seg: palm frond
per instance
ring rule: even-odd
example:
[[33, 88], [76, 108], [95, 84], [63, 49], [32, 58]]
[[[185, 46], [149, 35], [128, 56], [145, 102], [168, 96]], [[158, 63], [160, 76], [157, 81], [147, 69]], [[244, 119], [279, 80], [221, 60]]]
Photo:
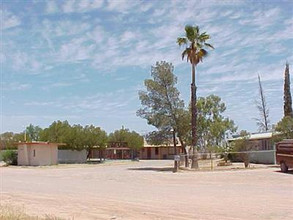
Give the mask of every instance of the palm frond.
[[196, 47], [200, 49], [201, 47], [202, 49], [202, 44], [201, 44], [197, 42], [196, 45]]
[[185, 57], [186, 56], [187, 56], [187, 49], [183, 51], [182, 54], [182, 61]]
[[190, 42], [194, 42], [195, 38], [196, 38], [196, 34], [194, 30], [194, 27], [193, 27], [189, 25], [185, 26], [186, 37]]
[[183, 51], [182, 56], [182, 61], [186, 56], [187, 58], [187, 62], [188, 62], [190, 57], [190, 53], [191, 49], [189, 48], [187, 48]]
[[210, 40], [210, 36], [207, 34], [205, 33], [207, 32], [205, 32], [201, 34], [198, 38], [200, 42], [204, 42], [208, 40], [209, 38]]
[[202, 58], [208, 55], [208, 52], [204, 49], [200, 49], [200, 51], [198, 53], [199, 60], [202, 61]]
[[194, 27], [194, 31], [196, 34], [197, 36], [199, 33], [199, 28], [200, 27], [196, 26]]
[[187, 39], [183, 37], [178, 37], [177, 40], [178, 45], [181, 46], [182, 45], [186, 45], [187, 43]]
[[213, 49], [215, 48], [211, 45], [212, 44], [207, 43], [204, 43], [204, 45]]

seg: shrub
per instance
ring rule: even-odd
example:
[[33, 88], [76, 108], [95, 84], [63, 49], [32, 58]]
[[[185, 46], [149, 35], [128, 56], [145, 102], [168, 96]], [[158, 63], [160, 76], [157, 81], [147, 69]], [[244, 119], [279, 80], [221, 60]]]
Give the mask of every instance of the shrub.
[[17, 165], [17, 152], [13, 150], [6, 150], [2, 152], [2, 159], [6, 164], [11, 165]]

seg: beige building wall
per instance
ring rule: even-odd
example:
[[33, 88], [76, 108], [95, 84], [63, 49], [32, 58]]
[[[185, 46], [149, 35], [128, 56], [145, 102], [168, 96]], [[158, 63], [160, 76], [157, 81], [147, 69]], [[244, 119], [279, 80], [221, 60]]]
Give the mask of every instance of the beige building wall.
[[58, 164], [58, 148], [57, 144], [43, 144], [39, 143], [41, 144], [23, 144], [18, 146], [18, 165], [24, 165], [28, 166], [30, 165], [34, 166], [53, 165]]
[[[174, 147], [144, 147], [140, 152], [140, 159], [173, 159], [174, 157]], [[181, 151], [181, 150], [178, 146], [177, 149], [178, 153], [182, 152]], [[149, 156], [150, 154], [150, 158]]]
[[27, 145], [19, 145], [18, 148], [18, 165], [29, 165], [28, 153], [27, 149]]

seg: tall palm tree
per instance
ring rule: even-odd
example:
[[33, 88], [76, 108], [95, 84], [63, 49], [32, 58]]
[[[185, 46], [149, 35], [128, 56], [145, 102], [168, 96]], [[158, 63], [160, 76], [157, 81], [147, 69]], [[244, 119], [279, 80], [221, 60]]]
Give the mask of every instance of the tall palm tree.
[[194, 26], [186, 25], [185, 28], [185, 36], [177, 38], [177, 42], [179, 46], [184, 45], [186, 46], [185, 50], [182, 53], [182, 61], [186, 57], [187, 61], [191, 64], [192, 68], [192, 72], [191, 95], [191, 105], [192, 117], [191, 121], [192, 135], [192, 144], [193, 150], [192, 163], [191, 168], [198, 168], [196, 144], [197, 144], [197, 114], [196, 101], [197, 99], [196, 94], [195, 73], [195, 69], [199, 62], [202, 62], [203, 58], [209, 53], [204, 48], [210, 48], [215, 49], [212, 45], [205, 42], [211, 38], [206, 32], [200, 33], [198, 26]]

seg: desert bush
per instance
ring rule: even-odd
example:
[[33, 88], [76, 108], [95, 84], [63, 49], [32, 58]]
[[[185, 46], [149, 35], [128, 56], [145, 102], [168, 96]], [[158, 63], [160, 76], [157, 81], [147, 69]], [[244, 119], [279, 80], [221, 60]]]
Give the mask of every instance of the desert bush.
[[61, 220], [63, 219], [50, 215], [46, 215], [43, 217], [27, 215], [23, 207], [18, 207], [6, 204], [7, 205], [0, 205], [0, 220]]
[[250, 155], [246, 152], [252, 150], [252, 145], [249, 144], [249, 140], [250, 134], [245, 131], [241, 131], [240, 134], [240, 138], [234, 141], [233, 144], [233, 151], [236, 152], [240, 152], [232, 155], [231, 156], [231, 161], [236, 161], [240, 159], [240, 160], [244, 162], [245, 168], [249, 167], [250, 159]]
[[5, 150], [4, 152], [3, 150], [1, 157], [2, 155], [2, 159], [6, 164], [11, 165], [17, 165], [17, 152], [13, 150]]

